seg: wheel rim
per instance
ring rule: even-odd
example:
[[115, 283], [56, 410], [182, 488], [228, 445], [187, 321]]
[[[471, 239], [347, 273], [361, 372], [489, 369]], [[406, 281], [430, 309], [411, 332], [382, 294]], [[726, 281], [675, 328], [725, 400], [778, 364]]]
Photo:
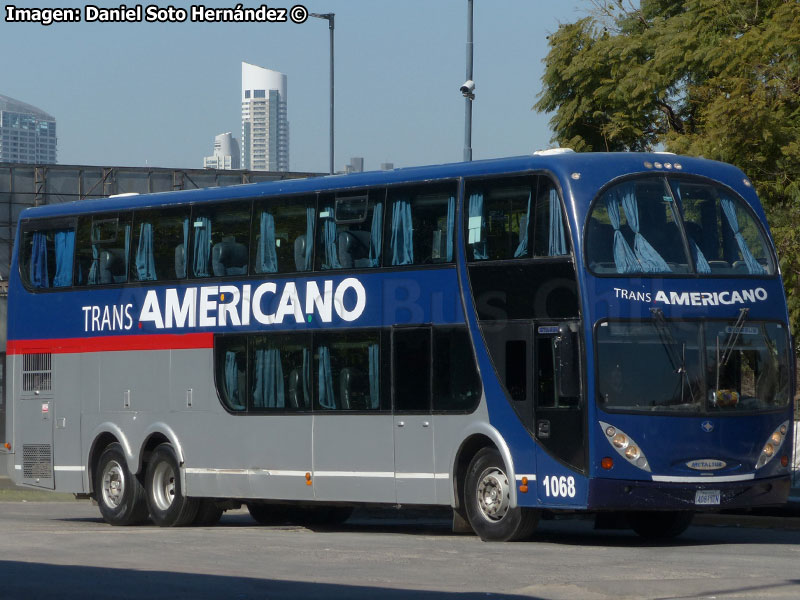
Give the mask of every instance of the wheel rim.
[[176, 491], [175, 488], [175, 474], [170, 465], [165, 462], [160, 462], [154, 469], [152, 484], [152, 498], [155, 504], [160, 510], [165, 511], [169, 509], [173, 503]]
[[510, 491], [508, 479], [504, 472], [498, 468], [493, 467], [484, 471], [479, 479], [477, 491], [478, 506], [483, 517], [490, 522], [497, 522], [503, 519], [509, 509], [510, 497]]
[[109, 461], [103, 470], [102, 479], [101, 491], [104, 504], [114, 509], [118, 508], [122, 503], [125, 491], [125, 474], [122, 466], [116, 461]]

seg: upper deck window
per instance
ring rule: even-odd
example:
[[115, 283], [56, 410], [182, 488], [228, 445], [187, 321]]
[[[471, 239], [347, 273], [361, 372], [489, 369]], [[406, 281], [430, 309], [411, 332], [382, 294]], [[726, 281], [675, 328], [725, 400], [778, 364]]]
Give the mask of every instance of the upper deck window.
[[593, 272], [600, 274], [676, 274], [694, 272], [702, 274], [770, 275], [775, 272], [765, 238], [752, 213], [742, 200], [718, 185], [684, 179], [641, 178], [624, 181], [610, 188], [599, 197], [591, 211], [586, 230], [586, 249], [588, 265]]
[[74, 226], [60, 228], [44, 229], [33, 231], [27, 231], [23, 233], [20, 252], [21, 260], [21, 270], [23, 279], [30, 287], [38, 289], [69, 287], [73, 284], [72, 267], [75, 243], [75, 231]]

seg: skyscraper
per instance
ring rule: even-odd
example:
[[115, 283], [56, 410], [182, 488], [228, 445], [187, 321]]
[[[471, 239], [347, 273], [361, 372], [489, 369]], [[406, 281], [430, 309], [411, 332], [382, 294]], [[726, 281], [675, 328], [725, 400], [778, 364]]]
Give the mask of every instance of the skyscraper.
[[41, 164], [56, 164], [56, 123], [55, 118], [35, 107], [0, 94], [0, 162], [30, 163]]
[[229, 170], [240, 168], [240, 151], [239, 146], [235, 138], [233, 138], [231, 132], [216, 135], [214, 142], [214, 151], [212, 156], [208, 157], [204, 157], [204, 168]]
[[289, 171], [289, 124], [287, 118], [287, 75], [243, 62], [242, 69], [242, 168], [253, 170]]

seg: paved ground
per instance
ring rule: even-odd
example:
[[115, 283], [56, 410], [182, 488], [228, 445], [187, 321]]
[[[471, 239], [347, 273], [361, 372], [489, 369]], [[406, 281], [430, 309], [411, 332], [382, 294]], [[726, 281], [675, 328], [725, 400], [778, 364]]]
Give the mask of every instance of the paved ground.
[[800, 530], [779, 528], [781, 523], [772, 519], [772, 527], [692, 526], [679, 540], [663, 544], [646, 543], [627, 531], [595, 531], [590, 521], [543, 521], [533, 541], [513, 544], [487, 544], [474, 537], [451, 534], [448, 519], [437, 516], [409, 518], [409, 513], [360, 514], [340, 528], [313, 531], [302, 527], [258, 527], [241, 511], [226, 515], [218, 527], [163, 529], [150, 526], [117, 529], [104, 524], [90, 502], [48, 503], [0, 503], [0, 598], [7, 600], [47, 598], [163, 598], [310, 599], [429, 598], [457, 600], [479, 598], [525, 598], [595, 600], [639, 598], [792, 599], [800, 598]]

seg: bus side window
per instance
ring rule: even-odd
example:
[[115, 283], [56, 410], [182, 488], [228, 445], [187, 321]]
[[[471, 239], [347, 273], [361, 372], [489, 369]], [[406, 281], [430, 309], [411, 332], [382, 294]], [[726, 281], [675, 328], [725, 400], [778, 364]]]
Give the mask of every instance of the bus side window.
[[242, 412], [246, 411], [247, 371], [247, 338], [242, 336], [225, 336], [217, 339], [215, 345], [216, 371], [216, 385], [218, 393], [223, 404], [229, 411]]
[[321, 198], [319, 204], [319, 217], [317, 238], [318, 246], [316, 263], [318, 270], [380, 267], [381, 263], [381, 254], [383, 243], [383, 219], [386, 191], [384, 187], [355, 195], [333, 197], [327, 196]]
[[481, 395], [481, 383], [472, 349], [472, 344], [465, 326], [456, 327], [435, 327], [433, 343], [433, 411], [443, 411], [464, 412], [473, 410], [477, 405]]
[[72, 266], [75, 244], [75, 227], [23, 232], [21, 268], [23, 280], [32, 288], [37, 289], [68, 287], [73, 284]]
[[529, 238], [532, 227], [533, 210], [536, 200], [536, 177], [527, 177], [523, 179], [516, 178], [511, 180], [483, 181], [468, 186], [465, 196], [465, 203], [467, 260], [471, 261], [492, 260], [503, 260], [515, 258], [527, 258], [531, 256], [532, 244]]
[[378, 330], [317, 334], [314, 340], [314, 376], [316, 394], [315, 409], [326, 411], [368, 411], [381, 410], [380, 360], [380, 336]]
[[189, 228], [189, 207], [183, 207], [176, 209], [169, 209], [138, 211], [134, 213], [130, 281], [149, 281], [182, 279], [186, 277], [186, 264]]
[[315, 197], [302, 198], [271, 199], [262, 202], [258, 200], [254, 205], [251, 235], [253, 242], [251, 250], [251, 274], [300, 272], [313, 270], [313, 249], [315, 218]]
[[391, 265], [415, 265], [452, 262], [454, 255], [453, 240], [455, 205], [455, 190], [444, 189], [440, 190], [428, 188], [395, 189], [390, 195], [391, 221], [389, 232], [389, 259]]
[[79, 219], [76, 244], [75, 281], [77, 285], [104, 285], [128, 282], [128, 266], [130, 254], [131, 215], [123, 213], [119, 215], [97, 215]]
[[219, 277], [248, 274], [251, 202], [240, 202], [219, 204], [210, 206], [195, 207], [190, 224], [191, 236], [191, 275], [196, 278]]
[[307, 334], [288, 333], [290, 334], [269, 334], [250, 338], [249, 362], [251, 399], [250, 411], [302, 411], [311, 409], [311, 337]]

